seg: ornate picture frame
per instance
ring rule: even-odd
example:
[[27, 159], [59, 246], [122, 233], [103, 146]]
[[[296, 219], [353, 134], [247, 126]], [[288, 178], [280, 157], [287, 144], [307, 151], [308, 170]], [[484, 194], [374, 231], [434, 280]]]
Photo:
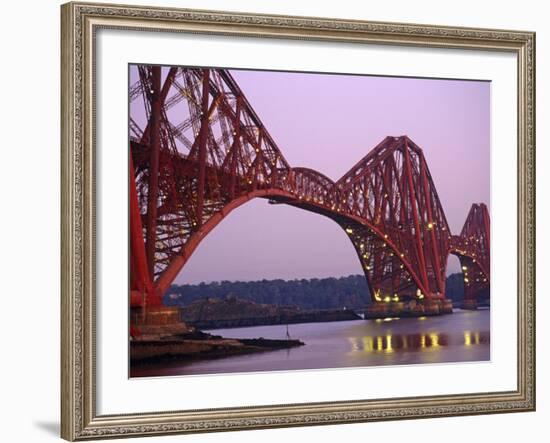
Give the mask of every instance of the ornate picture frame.
[[[114, 437], [187, 433], [344, 423], [526, 411], [535, 410], [535, 34], [531, 32], [372, 22], [319, 18], [260, 15], [256, 14], [83, 3], [76, 2], [63, 5], [61, 9], [62, 27], [62, 91], [61, 138], [62, 142], [61, 211], [62, 352], [61, 379], [62, 437], [70, 441]], [[96, 144], [96, 33], [102, 29], [132, 32], [182, 33], [228, 37], [246, 37], [338, 43], [373, 44], [416, 48], [463, 49], [514, 54], [517, 58], [517, 277], [517, 298], [517, 389], [502, 391], [285, 404], [238, 407], [205, 408], [176, 411], [170, 409], [144, 413], [129, 410], [122, 413], [103, 415], [97, 414], [96, 333], [96, 250], [103, 247], [96, 236], [97, 187]]]

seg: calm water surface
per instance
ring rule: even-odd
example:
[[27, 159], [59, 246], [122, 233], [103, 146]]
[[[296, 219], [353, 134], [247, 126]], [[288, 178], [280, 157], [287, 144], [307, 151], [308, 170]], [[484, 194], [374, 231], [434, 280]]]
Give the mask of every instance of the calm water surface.
[[[305, 342], [304, 346], [295, 348], [206, 360], [173, 363], [163, 366], [141, 368], [132, 372], [132, 376], [156, 376], [209, 374], [301, 369], [356, 367], [405, 364], [455, 362], [464, 361], [486, 361], [490, 359], [490, 310], [466, 311], [456, 310], [453, 315], [407, 319], [359, 320], [340, 322], [289, 324], [289, 332], [292, 338]], [[229, 338], [262, 338], [286, 339], [286, 324], [251, 327], [211, 330], [207, 332]]]

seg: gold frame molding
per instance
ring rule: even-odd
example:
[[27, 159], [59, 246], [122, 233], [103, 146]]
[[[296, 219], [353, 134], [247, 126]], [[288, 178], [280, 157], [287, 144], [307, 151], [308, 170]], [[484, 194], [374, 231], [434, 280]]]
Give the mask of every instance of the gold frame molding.
[[[61, 6], [61, 69], [62, 83], [61, 138], [62, 142], [61, 171], [61, 282], [62, 290], [61, 313], [61, 436], [70, 441], [102, 438], [297, 426], [480, 414], [535, 410], [535, 34], [530, 32], [373, 22], [320, 18], [261, 15], [257, 14], [84, 3], [69, 3]], [[513, 52], [518, 57], [518, 378], [516, 391], [375, 400], [349, 401], [235, 408], [97, 416], [95, 405], [95, 269], [94, 74], [94, 34], [100, 28], [199, 33], [224, 35], [419, 46], [437, 48], [455, 48]]]

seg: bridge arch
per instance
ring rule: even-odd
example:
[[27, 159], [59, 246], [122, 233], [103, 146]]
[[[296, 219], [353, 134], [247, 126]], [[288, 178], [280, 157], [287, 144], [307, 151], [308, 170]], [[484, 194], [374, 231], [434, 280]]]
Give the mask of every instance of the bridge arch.
[[[234, 210], [252, 200], [258, 198], [268, 199], [270, 203], [279, 204], [286, 204], [327, 217], [337, 223], [345, 232], [355, 249], [369, 289], [372, 301], [383, 301], [391, 292], [393, 300], [397, 292], [403, 293], [403, 286], [415, 288], [410, 293], [410, 297], [414, 297], [416, 288], [422, 288], [422, 284], [416, 275], [411, 264], [404, 255], [388, 237], [381, 233], [377, 227], [357, 217], [346, 215], [335, 216], [327, 211], [321, 204], [309, 199], [302, 199], [289, 192], [275, 189], [261, 189], [252, 191], [237, 198], [232, 201], [193, 232], [177, 255], [173, 257], [170, 263], [159, 276], [154, 283], [154, 287], [157, 294], [161, 295], [165, 293], [202, 241]], [[380, 245], [388, 250], [387, 256], [392, 258], [389, 262], [403, 273], [408, 273], [406, 280], [409, 284], [397, 286], [395, 279], [390, 281], [391, 285], [375, 288], [372, 283], [374, 271], [381, 269], [379, 263], [376, 267], [373, 262], [374, 256], [368, 252]], [[316, 171], [308, 170], [313, 173]]]
[[464, 283], [464, 299], [469, 300], [473, 300], [485, 296], [489, 296], [490, 280], [490, 275], [478, 259], [477, 259], [470, 253], [460, 250], [461, 251], [452, 250], [448, 253], [455, 256], [459, 259]]

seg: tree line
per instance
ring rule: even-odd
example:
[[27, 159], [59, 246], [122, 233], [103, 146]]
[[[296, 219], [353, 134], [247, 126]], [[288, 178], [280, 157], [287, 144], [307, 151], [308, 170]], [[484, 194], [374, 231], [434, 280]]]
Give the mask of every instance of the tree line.
[[[281, 279], [253, 281], [227, 281], [204, 283], [193, 285], [171, 285], [165, 296], [165, 304], [170, 305], [187, 306], [195, 301], [210, 298], [221, 298], [236, 297], [257, 303], [284, 306], [294, 306], [304, 309], [361, 309], [371, 300], [364, 275], [351, 275], [346, 277], [334, 278], [335, 277], [305, 279], [285, 280]], [[446, 296], [456, 302], [462, 301], [464, 295], [463, 278], [461, 273], [448, 275], [446, 282]]]

